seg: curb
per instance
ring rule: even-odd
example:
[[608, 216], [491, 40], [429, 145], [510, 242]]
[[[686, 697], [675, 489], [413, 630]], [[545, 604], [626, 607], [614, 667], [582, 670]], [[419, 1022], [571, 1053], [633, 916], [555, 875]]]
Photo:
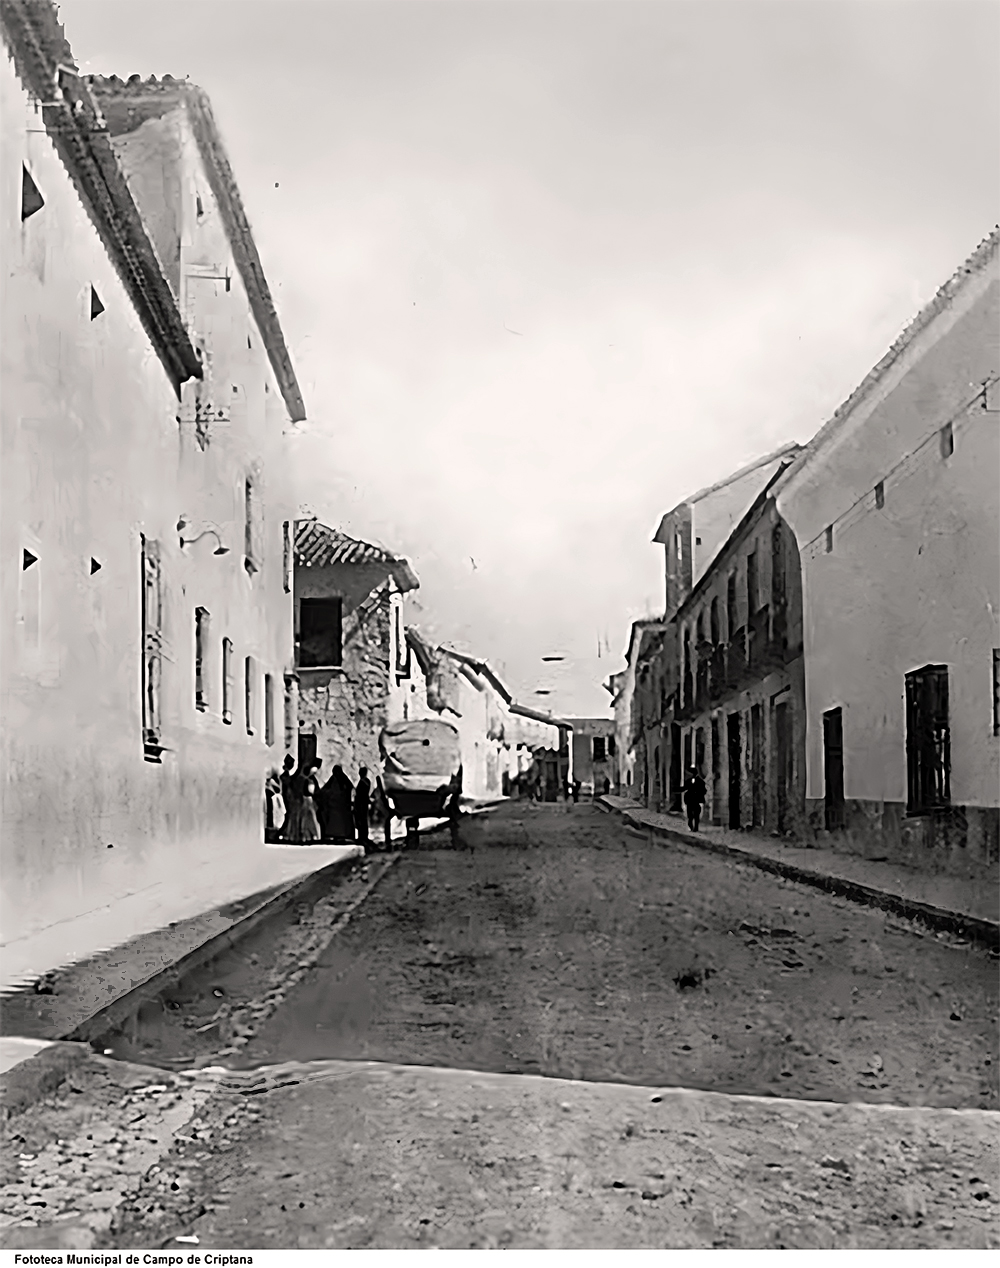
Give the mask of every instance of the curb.
[[644, 823], [625, 810], [616, 807], [599, 798], [594, 801], [603, 809], [616, 814], [635, 829], [721, 855], [849, 900], [918, 922], [935, 931], [947, 932], [985, 945], [993, 952], [1000, 950], [1000, 924], [988, 920], [928, 904], [844, 878], [816, 871], [770, 857], [657, 824]]
[[[4, 1031], [13, 1023], [15, 1033], [51, 1042], [85, 1042], [90, 1036], [91, 1027], [97, 1017], [112, 1024], [131, 1013], [148, 998], [155, 997], [167, 982], [180, 978], [242, 939], [263, 921], [279, 913], [294, 902], [313, 885], [321, 884], [342, 870], [364, 860], [364, 855], [359, 852], [337, 860], [278, 887], [249, 911], [233, 920], [226, 928], [212, 934], [167, 963], [161, 963], [147, 975], [121, 981], [117, 991], [112, 984], [113, 976], [102, 970], [102, 957], [98, 956], [72, 964], [60, 972], [61, 985], [71, 1000], [73, 995], [73, 979], [96, 979], [104, 988], [105, 994], [98, 1007], [84, 997], [84, 1010], [70, 1008], [68, 1017], [47, 1018], [31, 1011], [35, 996], [29, 988], [8, 995], [3, 998]], [[132, 946], [161, 931], [156, 930], [129, 940], [123, 947]], [[238, 910], [241, 902], [225, 904], [229, 911]], [[110, 949], [108, 954], [123, 951], [120, 947]], [[191, 924], [205, 918], [196, 915]], [[29, 1058], [22, 1066], [37, 1059]], [[4, 1074], [0, 1086], [7, 1082]]]

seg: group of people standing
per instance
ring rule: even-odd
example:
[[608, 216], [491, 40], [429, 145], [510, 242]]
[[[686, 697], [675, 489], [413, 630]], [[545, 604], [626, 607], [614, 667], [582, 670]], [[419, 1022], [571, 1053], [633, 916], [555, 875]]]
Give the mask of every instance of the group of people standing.
[[[391, 818], [391, 811], [380, 780], [376, 780], [374, 794], [367, 767], [361, 766], [356, 787], [339, 764], [333, 766], [329, 779], [321, 784], [322, 759], [314, 759], [295, 769], [294, 757], [287, 755], [281, 773], [273, 771], [266, 782], [267, 820], [267, 840], [300, 844], [315, 842], [369, 844], [369, 825], [372, 812], [376, 811], [388, 829]], [[277, 821], [283, 807], [284, 814], [281, 823]]]

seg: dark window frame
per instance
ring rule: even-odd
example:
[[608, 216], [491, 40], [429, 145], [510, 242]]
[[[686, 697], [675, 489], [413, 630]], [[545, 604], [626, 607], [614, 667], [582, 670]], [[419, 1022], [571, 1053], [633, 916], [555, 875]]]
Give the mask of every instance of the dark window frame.
[[233, 721], [232, 702], [234, 682], [233, 670], [234, 650], [232, 640], [225, 636], [222, 640], [222, 722], [229, 726]]
[[[342, 596], [310, 596], [300, 599], [298, 604], [299, 628], [296, 651], [296, 665], [302, 669], [341, 669], [343, 664], [343, 609], [344, 601]], [[324, 638], [330, 655], [321, 655], [305, 646], [308, 639], [320, 644]], [[329, 622], [318, 620], [324, 610], [328, 615], [336, 611], [336, 620]]]
[[914, 816], [938, 813], [949, 810], [951, 803], [950, 777], [951, 769], [948, 665], [926, 665], [905, 675], [905, 736], [907, 779], [907, 815]]
[[195, 609], [195, 708], [202, 713], [209, 709], [209, 694], [207, 677], [208, 653], [210, 633], [211, 614], [208, 609], [198, 605]]

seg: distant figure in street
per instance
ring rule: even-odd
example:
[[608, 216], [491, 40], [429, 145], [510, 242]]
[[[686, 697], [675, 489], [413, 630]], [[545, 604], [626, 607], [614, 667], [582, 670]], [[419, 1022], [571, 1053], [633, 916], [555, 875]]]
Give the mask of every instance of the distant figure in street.
[[359, 770], [359, 779], [354, 794], [354, 822], [359, 843], [366, 846], [369, 841], [369, 812], [371, 796], [371, 786], [368, 776], [368, 769], [362, 765]]
[[383, 785], [381, 778], [377, 776], [374, 797], [374, 802], [378, 819], [383, 825], [385, 849], [391, 851], [392, 843], [391, 828], [392, 824], [393, 812]]
[[693, 766], [688, 773], [688, 778], [682, 790], [687, 813], [688, 827], [696, 833], [699, 829], [699, 823], [702, 809], [707, 793], [705, 781]]
[[289, 754], [284, 757], [283, 767], [279, 777], [280, 794], [284, 805], [285, 815], [279, 839], [283, 841], [288, 841], [292, 839], [289, 835], [292, 825], [296, 800], [295, 776], [293, 772], [295, 767], [295, 759]]
[[318, 780], [318, 771], [321, 763], [318, 759], [293, 776], [291, 786], [293, 801], [292, 809], [286, 821], [286, 829], [284, 839], [302, 844], [321, 840], [321, 831], [316, 812], [315, 800], [319, 789]]
[[573, 780], [572, 789], [572, 801], [578, 804], [582, 785], [580, 779]]
[[320, 791], [317, 806], [324, 841], [341, 842], [354, 840], [354, 828], [352, 816], [352, 803], [353, 785], [340, 764], [333, 766], [330, 778]]

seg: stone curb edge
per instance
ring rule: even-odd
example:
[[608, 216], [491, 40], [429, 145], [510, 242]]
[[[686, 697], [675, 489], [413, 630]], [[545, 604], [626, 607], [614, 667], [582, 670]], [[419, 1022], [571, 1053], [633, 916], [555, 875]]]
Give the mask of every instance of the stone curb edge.
[[73, 1070], [93, 1055], [88, 1040], [98, 1017], [101, 1030], [128, 1015], [147, 998], [155, 996], [168, 981], [174, 981], [193, 971], [228, 947], [236, 945], [264, 920], [275, 915], [291, 905], [309, 886], [365, 859], [360, 851], [297, 878], [231, 925], [129, 989], [74, 1028], [71, 1033], [50, 1038], [50, 1046], [14, 1066], [0, 1077], [0, 1118], [5, 1121], [57, 1089]]
[[981, 918], [941, 908], [847, 879], [808, 869], [770, 857], [657, 824], [645, 823], [623, 810], [598, 798], [594, 801], [604, 809], [618, 815], [633, 828], [727, 857], [850, 900], [919, 922], [936, 931], [948, 932], [984, 944], [994, 952], [1000, 950], [1000, 925]]

